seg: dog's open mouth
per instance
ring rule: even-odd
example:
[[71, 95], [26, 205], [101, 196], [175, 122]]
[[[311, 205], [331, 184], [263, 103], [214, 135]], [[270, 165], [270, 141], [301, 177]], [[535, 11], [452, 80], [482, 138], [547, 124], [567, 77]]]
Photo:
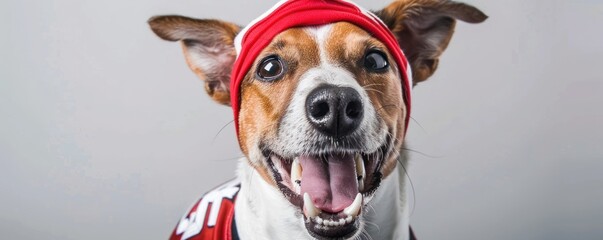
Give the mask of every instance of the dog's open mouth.
[[359, 217], [361, 216], [364, 205], [368, 202], [379, 185], [382, 177], [380, 168], [388, 151], [388, 144], [386, 144], [373, 153], [364, 153], [360, 151], [354, 151], [323, 153], [319, 155], [302, 155], [292, 158], [284, 158], [267, 149], [264, 154], [272, 172], [274, 178], [280, 190], [293, 205], [298, 207], [303, 217], [308, 232], [314, 237], [321, 239], [339, 239], [352, 237], [357, 231], [360, 225]]

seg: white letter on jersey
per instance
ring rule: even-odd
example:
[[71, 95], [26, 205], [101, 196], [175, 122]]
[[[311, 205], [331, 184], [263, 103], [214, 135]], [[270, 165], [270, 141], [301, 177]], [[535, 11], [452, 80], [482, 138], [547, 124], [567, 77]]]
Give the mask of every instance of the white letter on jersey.
[[178, 235], [182, 234], [181, 240], [185, 240], [198, 234], [201, 232], [205, 218], [207, 209], [209, 204], [212, 203], [212, 204], [208, 220], [208, 227], [212, 227], [215, 226], [223, 198], [233, 199], [234, 195], [239, 191], [239, 187], [237, 185], [236, 187], [237, 181], [232, 181], [217, 189], [207, 193], [198, 204], [195, 212], [187, 213], [180, 221], [175, 232]]

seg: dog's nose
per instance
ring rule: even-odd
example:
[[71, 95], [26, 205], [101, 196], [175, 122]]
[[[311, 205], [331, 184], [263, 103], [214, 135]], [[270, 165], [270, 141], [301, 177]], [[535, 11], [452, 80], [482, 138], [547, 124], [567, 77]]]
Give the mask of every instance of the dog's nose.
[[363, 118], [363, 108], [360, 95], [357, 91], [350, 87], [339, 87], [331, 85], [322, 85], [313, 90], [308, 96], [306, 100], [306, 116], [310, 123], [319, 131], [327, 135], [335, 137], [343, 137], [355, 131], [360, 124]]

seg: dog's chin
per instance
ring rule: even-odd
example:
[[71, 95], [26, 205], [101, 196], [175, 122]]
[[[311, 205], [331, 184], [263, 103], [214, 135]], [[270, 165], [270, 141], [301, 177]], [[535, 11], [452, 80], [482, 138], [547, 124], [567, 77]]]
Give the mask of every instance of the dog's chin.
[[[315, 155], [307, 154], [290, 157], [283, 157], [277, 153], [265, 147], [263, 153], [266, 162], [279, 189], [283, 195], [292, 205], [298, 209], [299, 215], [310, 235], [317, 239], [348, 239], [357, 235], [363, 226], [362, 219], [365, 207], [371, 199], [379, 186], [383, 176], [381, 169], [384, 162], [389, 156], [391, 151], [390, 144], [386, 143], [374, 152], [366, 153], [359, 150], [348, 150], [336, 152], [323, 152]], [[324, 170], [323, 175], [338, 175], [337, 177], [331, 176], [323, 176], [315, 177], [327, 181], [327, 189], [332, 189], [333, 193], [325, 193], [328, 199], [330, 204], [315, 206], [314, 202], [323, 202], [310, 194], [320, 195], [326, 191], [319, 186], [315, 188], [317, 180], [307, 180], [322, 170], [311, 170], [321, 163]], [[346, 164], [335, 166], [328, 161], [341, 161]], [[339, 198], [338, 203], [334, 199], [332, 205], [331, 199]], [[303, 176], [307, 178], [305, 182]], [[353, 167], [350, 166], [353, 161]]]

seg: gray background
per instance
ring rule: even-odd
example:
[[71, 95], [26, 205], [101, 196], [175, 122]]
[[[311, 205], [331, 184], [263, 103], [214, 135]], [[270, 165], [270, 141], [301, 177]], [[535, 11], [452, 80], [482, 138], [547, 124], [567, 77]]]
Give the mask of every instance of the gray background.
[[[158, 40], [147, 27], [146, 20], [152, 15], [173, 13], [204, 18], [221, 18], [244, 25], [272, 5], [274, 1], [205, 1], [199, 0], [73, 1], [0, 1], [0, 239], [165, 239], [188, 206], [206, 190], [232, 177], [239, 153], [234, 134], [230, 108], [216, 105], [205, 95], [202, 84], [186, 67], [178, 45]], [[486, 23], [479, 25], [460, 24], [435, 77], [415, 88], [413, 122], [407, 139], [413, 151], [410, 174], [415, 188], [411, 222], [420, 239], [603, 239], [603, 147], [603, 107], [601, 74], [603, 2], [593, 0], [468, 1], [491, 16]], [[357, 1], [369, 9], [378, 9], [390, 1]]]

